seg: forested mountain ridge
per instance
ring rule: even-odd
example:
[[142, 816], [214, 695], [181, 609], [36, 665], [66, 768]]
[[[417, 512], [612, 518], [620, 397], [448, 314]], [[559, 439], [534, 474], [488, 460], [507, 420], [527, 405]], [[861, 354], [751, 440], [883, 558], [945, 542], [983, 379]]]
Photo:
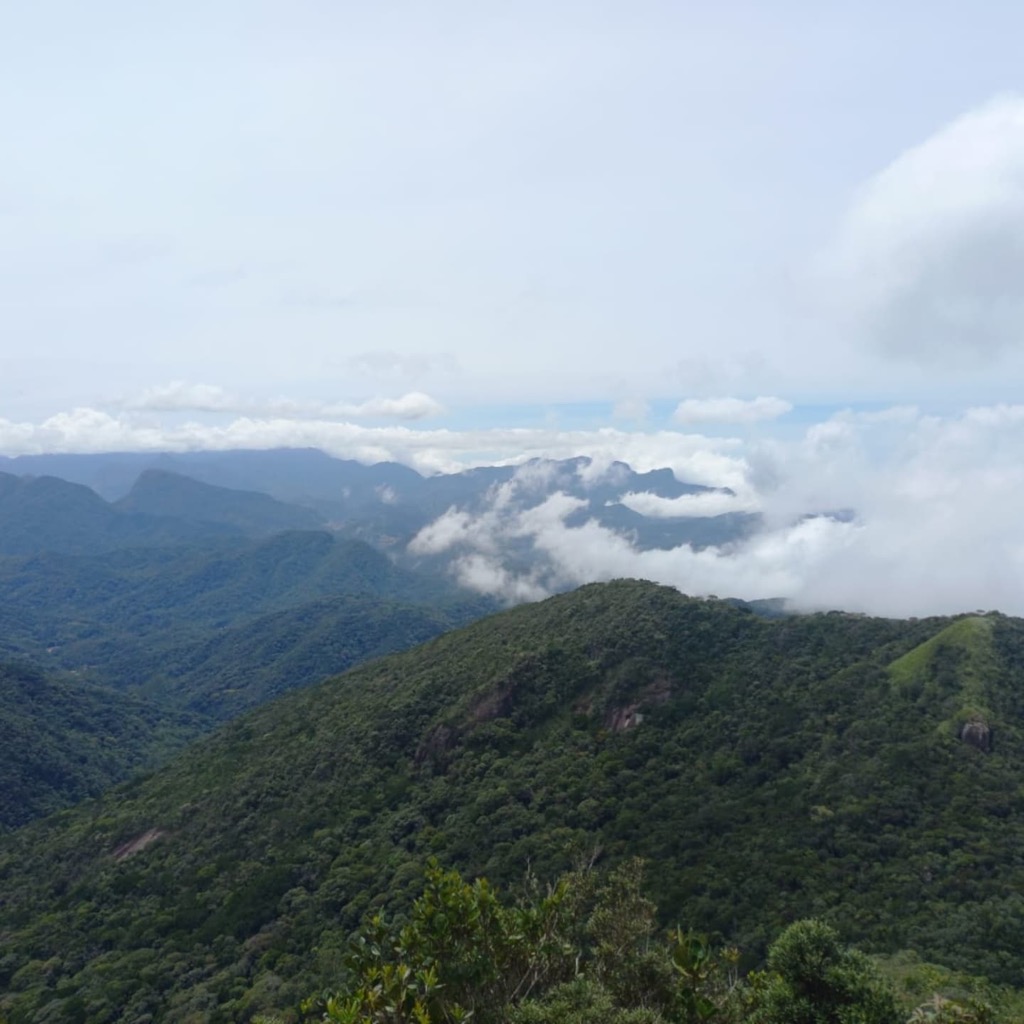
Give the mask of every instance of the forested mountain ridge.
[[219, 523], [189, 522], [165, 516], [118, 510], [89, 488], [54, 477], [20, 477], [0, 472], [0, 555], [30, 555], [43, 552], [59, 552], [73, 554], [93, 553], [134, 546], [193, 543], [216, 544], [244, 536], [236, 528]]
[[500, 614], [265, 706], [236, 720], [150, 777], [88, 805], [26, 827], [0, 841], [0, 933], [5, 949], [2, 1006], [15, 1021], [41, 1020], [70, 1009], [90, 1023], [152, 1014], [154, 1021], [240, 1021], [258, 1009], [284, 1008], [335, 979], [347, 933], [372, 907], [403, 908], [418, 889], [427, 856], [508, 883], [530, 866], [550, 878], [581, 854], [611, 865], [637, 853], [651, 861], [652, 894], [669, 920], [708, 930], [738, 943], [753, 963], [782, 925], [801, 917], [825, 916], [850, 940], [884, 952], [909, 947], [934, 960], [1003, 980], [1017, 980], [1022, 966], [1023, 818], [1024, 623], [997, 615], [902, 622], [836, 614], [766, 620], [725, 602], [692, 599], [649, 583], [601, 584]]
[[94, 556], [47, 553], [21, 558], [0, 558], [0, 655], [17, 663], [0, 673], [0, 735], [5, 763], [0, 772], [0, 825], [12, 826], [100, 791], [141, 767], [149, 767], [215, 725], [282, 692], [304, 686], [371, 658], [405, 649], [494, 610], [494, 603], [394, 566], [387, 557], [359, 542], [339, 540], [324, 532], [292, 532], [223, 547], [194, 546], [129, 549]]
[[147, 469], [140, 474], [128, 494], [113, 504], [118, 511], [167, 516], [192, 523], [217, 523], [237, 528], [249, 536], [257, 536], [290, 530], [314, 530], [324, 526], [324, 518], [308, 507], [279, 501], [267, 494], [257, 491], [232, 489], [198, 481], [183, 475], [156, 469]]

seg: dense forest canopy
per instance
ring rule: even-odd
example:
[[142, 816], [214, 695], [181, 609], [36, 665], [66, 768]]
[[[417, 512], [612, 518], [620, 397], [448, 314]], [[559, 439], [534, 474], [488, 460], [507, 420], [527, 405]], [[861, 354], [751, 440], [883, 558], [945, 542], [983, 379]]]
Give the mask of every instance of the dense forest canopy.
[[1017, 983], [1024, 953], [1018, 922], [1024, 881], [1020, 860], [1024, 623], [995, 614], [905, 622], [839, 614], [767, 619], [728, 602], [688, 598], [667, 587], [624, 581], [597, 585], [502, 613], [248, 712], [156, 773], [84, 806], [22, 828], [0, 842], [0, 926], [4, 935], [8, 1012], [25, 1021], [81, 998], [89, 1021], [107, 1020], [115, 1003], [164, 1021], [236, 1020], [250, 1012], [286, 1009], [335, 980], [349, 935], [369, 913], [404, 914], [419, 890], [429, 857], [500, 886], [514, 884], [528, 866], [541, 879], [554, 879], [583, 857], [608, 870], [640, 854], [650, 865], [648, 890], [666, 925], [678, 924], [739, 948], [743, 970], [758, 965], [787, 923], [820, 917], [867, 952], [914, 950], [924, 959], [1002, 983]]

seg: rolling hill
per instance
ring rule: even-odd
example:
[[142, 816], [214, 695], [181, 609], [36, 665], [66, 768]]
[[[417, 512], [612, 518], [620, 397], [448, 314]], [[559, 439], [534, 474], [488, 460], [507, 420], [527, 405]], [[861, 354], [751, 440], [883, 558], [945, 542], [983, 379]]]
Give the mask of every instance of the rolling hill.
[[422, 607], [429, 618], [461, 624], [494, 609], [494, 603], [463, 593], [448, 582], [396, 567], [386, 556], [360, 542], [341, 540], [323, 531], [292, 531], [219, 547], [185, 546], [128, 549], [93, 556], [46, 553], [26, 558], [0, 559], [0, 626], [8, 649], [52, 667], [75, 672], [90, 680], [117, 687], [139, 687], [168, 662], [169, 652], [200, 646], [223, 631], [274, 614], [319, 602], [314, 617], [321, 616], [326, 602], [360, 598], [368, 612], [372, 598], [390, 604]]

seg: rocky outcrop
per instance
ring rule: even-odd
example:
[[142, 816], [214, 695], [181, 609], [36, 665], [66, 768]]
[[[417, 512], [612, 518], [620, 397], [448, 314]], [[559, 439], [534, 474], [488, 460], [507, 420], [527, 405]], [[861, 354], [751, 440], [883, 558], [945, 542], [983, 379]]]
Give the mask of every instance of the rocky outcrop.
[[959, 737], [962, 741], [986, 753], [991, 750], [992, 736], [990, 727], [983, 719], [975, 718], [964, 723], [960, 730]]

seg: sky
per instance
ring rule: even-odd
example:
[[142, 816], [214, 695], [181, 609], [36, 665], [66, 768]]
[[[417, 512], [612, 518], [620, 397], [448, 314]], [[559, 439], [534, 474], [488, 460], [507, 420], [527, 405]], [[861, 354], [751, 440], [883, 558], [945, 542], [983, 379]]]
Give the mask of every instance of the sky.
[[[774, 588], [819, 601], [911, 614], [970, 600], [1024, 611], [1016, 579], [1024, 554], [1024, 489], [1016, 459], [1024, 446], [1024, 84], [1024, 8], [1010, 2], [861, 4], [533, 0], [516, 3], [178, 0], [174, 3], [44, 1], [6, 6], [0, 20], [0, 453], [309, 445], [366, 461], [393, 458], [429, 472], [540, 455], [624, 459], [640, 470], [670, 465], [682, 479], [733, 490], [736, 506], [761, 511], [781, 574], [763, 569], [765, 551], [721, 552], [740, 597]], [[804, 515], [838, 507], [858, 512], [842, 537], [791, 540]], [[905, 599], [887, 604], [855, 588], [857, 567], [908, 580]]]

